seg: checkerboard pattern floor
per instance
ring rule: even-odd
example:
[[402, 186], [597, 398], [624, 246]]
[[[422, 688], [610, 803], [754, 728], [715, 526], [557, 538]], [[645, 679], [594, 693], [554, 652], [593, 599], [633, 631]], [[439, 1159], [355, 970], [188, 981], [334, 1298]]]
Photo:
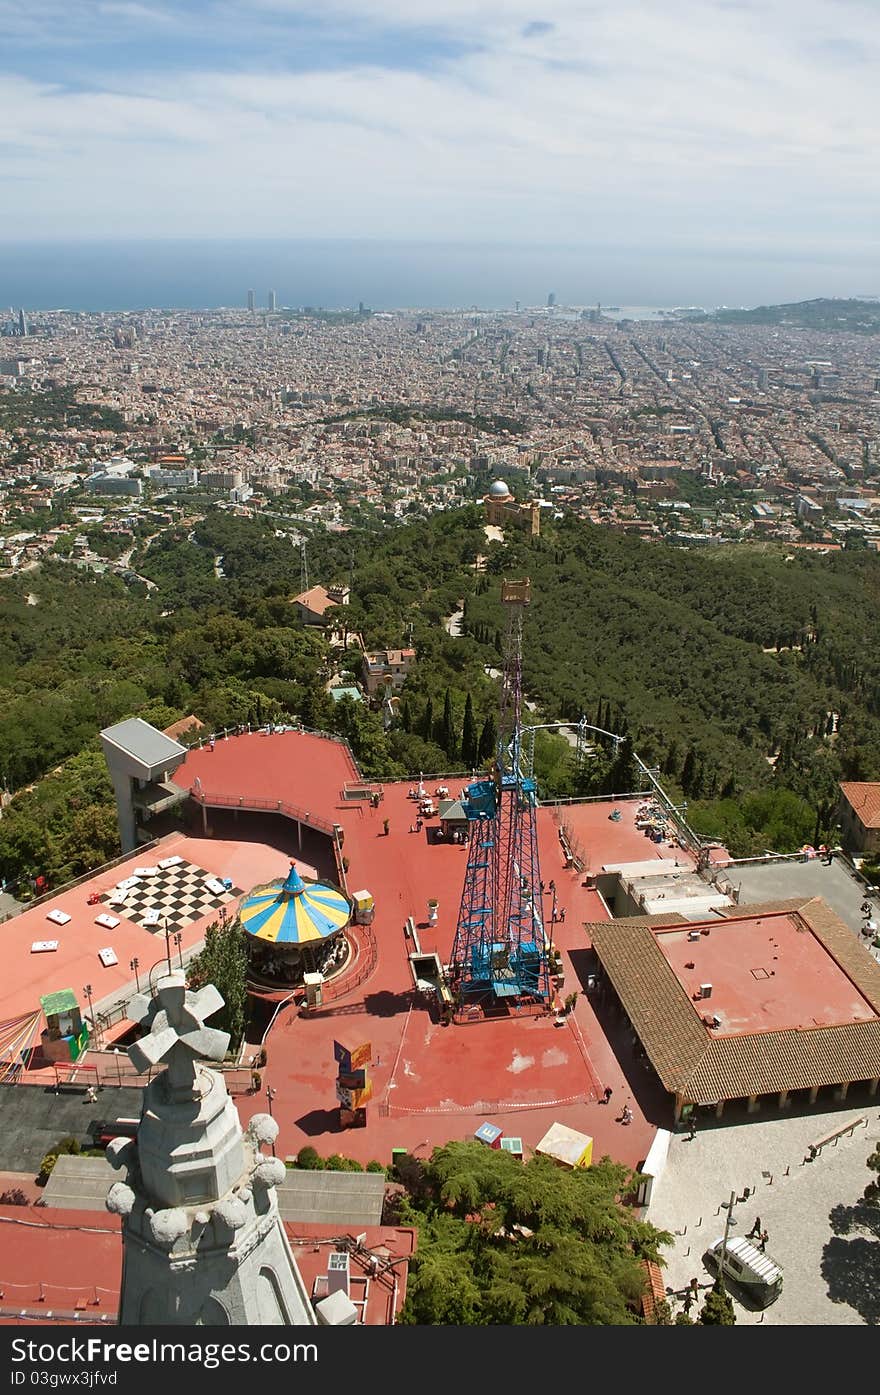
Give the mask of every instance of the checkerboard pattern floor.
[[[208, 871], [189, 862], [182, 862], [142, 879], [129, 893], [125, 906], [113, 912], [152, 933], [164, 934], [166, 925], [169, 931], [179, 930], [244, 894], [239, 888], [233, 886], [220, 895], [209, 889], [205, 883], [213, 876]], [[145, 916], [150, 909], [158, 911], [160, 919], [158, 925], [145, 925]], [[105, 901], [109, 900], [111, 892], [101, 898]]]

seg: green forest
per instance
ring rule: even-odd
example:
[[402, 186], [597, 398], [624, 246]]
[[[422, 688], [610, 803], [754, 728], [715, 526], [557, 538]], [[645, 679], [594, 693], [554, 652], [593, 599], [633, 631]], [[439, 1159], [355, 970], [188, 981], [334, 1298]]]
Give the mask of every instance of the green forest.
[[[162, 726], [192, 712], [210, 727], [293, 719], [347, 737], [367, 778], [472, 769], [492, 757], [505, 622], [499, 595], [502, 576], [530, 576], [533, 596], [524, 627], [524, 684], [537, 722], [586, 720], [629, 739], [618, 751], [598, 745], [579, 769], [562, 737], [538, 734], [535, 769], [543, 798], [632, 789], [631, 745], [654, 768], [673, 797], [687, 801], [689, 822], [742, 855], [832, 837], [838, 780], [880, 777], [880, 658], [871, 642], [880, 622], [880, 559], [864, 550], [819, 556], [808, 551], [738, 545], [694, 554], [565, 519], [540, 538], [487, 542], [480, 507], [470, 506], [378, 532], [317, 533], [307, 541], [312, 581], [350, 583], [352, 603], [336, 612], [337, 638], [298, 623], [291, 601], [300, 588], [300, 552], [266, 522], [213, 509], [194, 529], [170, 530], [136, 553], [131, 565], [158, 589], [82, 573], [56, 561], [0, 582], [0, 785], [15, 793], [0, 823], [0, 876], [10, 883], [42, 876], [53, 886], [98, 864], [116, 851], [112, 799], [96, 737], [102, 727], [133, 714]], [[325, 689], [331, 678], [359, 677], [358, 634], [368, 648], [413, 644], [418, 656], [390, 731], [366, 703], [332, 702]], [[462, 608], [462, 635], [448, 635], [442, 621]]]

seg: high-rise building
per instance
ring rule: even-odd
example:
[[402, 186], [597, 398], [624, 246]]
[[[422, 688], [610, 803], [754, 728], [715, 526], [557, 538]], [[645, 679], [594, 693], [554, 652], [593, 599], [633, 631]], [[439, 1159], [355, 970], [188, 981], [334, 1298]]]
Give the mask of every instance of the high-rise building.
[[19, 312], [19, 333], [21, 337], [28, 337], [29, 333], [29, 325], [23, 308], [21, 308]]
[[247, 307], [250, 312], [254, 311], [255, 307], [255, 293], [253, 289], [249, 289], [247, 293]]
[[268, 308], [270, 312], [274, 312], [276, 309], [276, 294], [274, 290], [270, 290], [268, 293]]
[[556, 303], [556, 296], [555, 292], [549, 292], [547, 299], [547, 307], [550, 308], [554, 307]]

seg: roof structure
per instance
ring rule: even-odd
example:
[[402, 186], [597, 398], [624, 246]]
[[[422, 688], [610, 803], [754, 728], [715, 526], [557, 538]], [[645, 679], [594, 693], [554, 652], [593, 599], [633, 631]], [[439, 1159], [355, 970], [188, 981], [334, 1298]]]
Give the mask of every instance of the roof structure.
[[337, 606], [338, 602], [332, 598], [324, 587], [317, 585], [293, 597], [293, 603], [304, 606], [315, 614], [323, 615], [329, 608]]
[[841, 782], [840, 787], [842, 793], [865, 828], [880, 828], [880, 782]]
[[292, 862], [290, 873], [284, 881], [276, 881], [256, 890], [241, 902], [238, 913], [241, 924], [247, 933], [255, 938], [281, 944], [303, 944], [318, 941], [335, 934], [348, 923], [352, 911], [345, 895], [334, 887], [318, 882], [304, 883]]
[[[880, 967], [832, 910], [816, 897], [808, 901], [735, 908], [735, 913], [701, 924], [661, 916], [589, 924], [586, 928], [604, 967], [665, 1088], [686, 1100], [700, 1104], [880, 1077]], [[710, 990], [709, 1002], [700, 989], [700, 979]]]
[[100, 734], [103, 745], [114, 747], [132, 762], [150, 772], [163, 771], [180, 762], [187, 752], [186, 748], [140, 718], [131, 718], [103, 730]]

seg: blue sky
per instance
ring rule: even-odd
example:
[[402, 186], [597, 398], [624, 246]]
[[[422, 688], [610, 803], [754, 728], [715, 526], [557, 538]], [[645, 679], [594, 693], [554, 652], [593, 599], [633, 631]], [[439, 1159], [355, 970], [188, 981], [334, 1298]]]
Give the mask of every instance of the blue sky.
[[326, 237], [683, 247], [751, 254], [852, 256], [863, 263], [877, 252], [878, 213], [876, 78], [880, 56], [880, 5], [871, 0], [524, 0], [30, 0], [0, 0], [0, 176], [6, 195], [0, 235], [4, 240], [109, 237]]

